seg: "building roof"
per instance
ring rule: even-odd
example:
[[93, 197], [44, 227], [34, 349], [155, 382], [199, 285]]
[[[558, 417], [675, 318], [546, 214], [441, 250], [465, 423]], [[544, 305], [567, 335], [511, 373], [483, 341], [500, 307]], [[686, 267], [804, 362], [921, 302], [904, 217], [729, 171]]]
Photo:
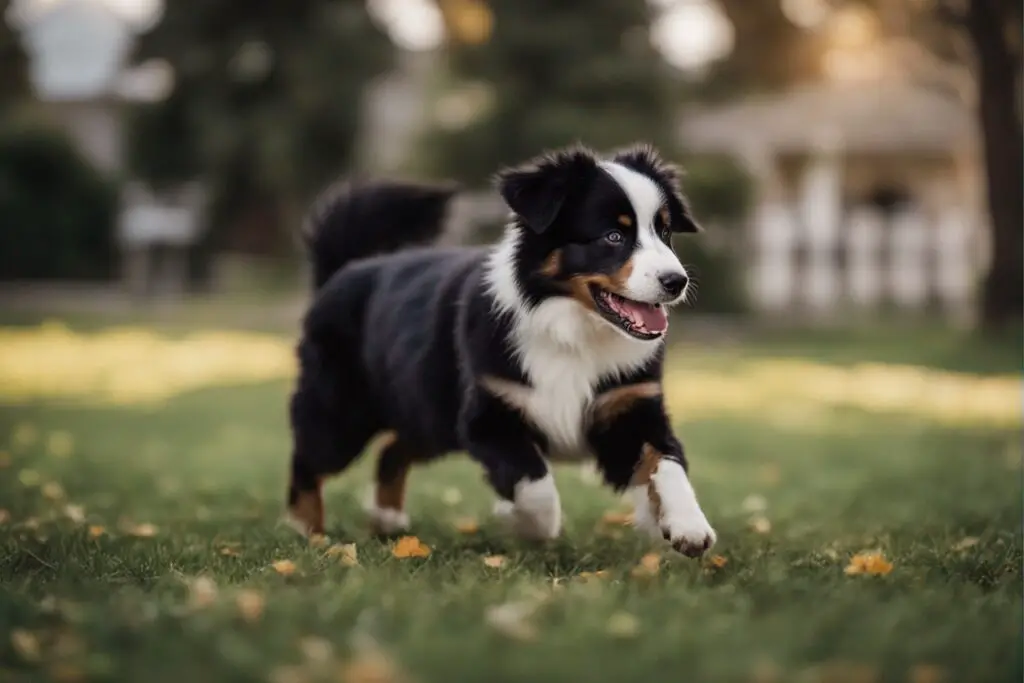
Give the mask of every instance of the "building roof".
[[850, 151], [884, 153], [900, 152], [948, 153], [974, 144], [976, 137], [975, 118], [963, 102], [935, 90], [905, 83], [887, 83], [871, 85], [822, 84], [797, 88], [784, 92], [701, 109], [684, 116], [680, 126], [680, 136], [685, 146], [695, 152], [718, 153], [740, 153], [752, 147], [794, 153], [808, 152], [826, 140]]

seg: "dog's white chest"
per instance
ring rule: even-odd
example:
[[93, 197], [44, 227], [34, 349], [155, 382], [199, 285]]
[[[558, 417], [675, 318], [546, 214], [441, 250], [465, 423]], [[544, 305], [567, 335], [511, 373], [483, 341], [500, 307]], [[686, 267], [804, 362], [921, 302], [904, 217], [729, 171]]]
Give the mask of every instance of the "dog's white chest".
[[557, 461], [576, 461], [591, 457], [590, 449], [586, 441], [585, 433], [589, 410], [593, 399], [593, 392], [589, 382], [581, 381], [580, 375], [572, 375], [570, 368], [564, 368], [543, 378], [527, 390], [527, 398], [523, 407], [527, 417], [549, 440], [547, 458]]

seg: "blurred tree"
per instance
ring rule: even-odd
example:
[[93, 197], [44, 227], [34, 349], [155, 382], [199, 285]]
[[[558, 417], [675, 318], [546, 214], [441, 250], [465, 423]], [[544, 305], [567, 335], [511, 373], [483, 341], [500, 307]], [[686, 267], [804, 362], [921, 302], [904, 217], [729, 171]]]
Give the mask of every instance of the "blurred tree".
[[675, 114], [674, 73], [649, 41], [653, 11], [646, 2], [613, 0], [438, 0], [449, 33], [448, 60], [452, 82], [437, 102], [423, 156], [430, 172], [461, 180], [471, 186], [483, 186], [500, 166], [520, 162], [539, 152], [579, 140], [597, 148], [608, 148], [644, 139], [670, 150], [673, 145], [673, 125]]
[[168, 2], [162, 20], [138, 41], [133, 58], [137, 64], [153, 59], [165, 60], [172, 69], [176, 80], [167, 100], [136, 111], [129, 136], [130, 169], [157, 186], [205, 175], [212, 189], [211, 234], [231, 232], [236, 247], [267, 251], [286, 249], [308, 199], [328, 181], [352, 165], [362, 112], [362, 94], [369, 81], [392, 66], [391, 40], [371, 21], [364, 0], [263, 0], [243, 4], [228, 0], [205, 0], [201, 3]]
[[31, 93], [31, 86], [28, 71], [28, 58], [18, 33], [11, 24], [9, 17], [13, 0], [0, 0], [0, 112], [4, 111], [7, 107], [27, 99]]

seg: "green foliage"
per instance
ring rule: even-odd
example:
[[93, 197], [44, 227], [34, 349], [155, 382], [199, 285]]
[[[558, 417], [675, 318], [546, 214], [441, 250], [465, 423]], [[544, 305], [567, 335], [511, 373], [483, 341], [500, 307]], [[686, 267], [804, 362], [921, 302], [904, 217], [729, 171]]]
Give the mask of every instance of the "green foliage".
[[64, 135], [37, 125], [9, 122], [0, 127], [0, 279], [84, 279], [107, 278], [114, 274], [116, 263], [115, 237], [117, 204], [116, 188], [83, 158]]
[[703, 157], [693, 159], [684, 164], [685, 175], [683, 179], [683, 185], [693, 213], [699, 223], [735, 224], [746, 217], [753, 204], [754, 183], [749, 174], [733, 160], [727, 157]]
[[12, 3], [11, 0], [0, 0], [0, 114], [10, 106], [19, 104], [31, 95], [31, 87], [28, 72], [28, 58], [19, 35], [8, 17]]
[[212, 0], [198, 4], [168, 3], [162, 21], [140, 39], [134, 58], [139, 63], [153, 58], [167, 61], [175, 73], [175, 87], [168, 99], [135, 115], [130, 140], [132, 170], [155, 184], [192, 179], [201, 169], [215, 190], [212, 202], [218, 223], [228, 226], [243, 222], [255, 204], [267, 205], [276, 215], [282, 244], [309, 197], [353, 164], [365, 86], [392, 65], [392, 46], [386, 35], [371, 20], [362, 0], [274, 0], [257, 4]]
[[451, 90], [442, 99], [453, 98], [471, 90], [477, 97], [478, 115], [462, 127], [437, 121], [424, 144], [425, 165], [436, 174], [456, 178], [472, 186], [482, 186], [500, 166], [520, 162], [541, 151], [579, 141], [602, 150], [644, 139], [658, 145], [669, 155], [672, 149], [674, 112], [674, 74], [649, 42], [652, 10], [646, 2], [622, 2], [618, 0], [492, 0], [488, 5], [495, 18], [490, 41], [477, 45], [454, 44], [449, 47], [449, 63], [453, 79]]

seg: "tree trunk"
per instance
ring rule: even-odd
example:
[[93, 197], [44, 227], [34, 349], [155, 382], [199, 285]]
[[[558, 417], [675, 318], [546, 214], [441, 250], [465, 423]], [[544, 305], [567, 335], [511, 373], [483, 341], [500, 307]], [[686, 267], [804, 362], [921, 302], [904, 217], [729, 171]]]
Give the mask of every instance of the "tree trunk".
[[992, 262], [982, 290], [981, 323], [986, 330], [996, 330], [1021, 321], [1024, 316], [1024, 136], [1016, 104], [1017, 61], [1011, 52], [1006, 37], [1005, 17], [1001, 14], [998, 0], [971, 0], [967, 16], [967, 26], [977, 58], [980, 121], [984, 162], [987, 179], [987, 201], [992, 233]]

